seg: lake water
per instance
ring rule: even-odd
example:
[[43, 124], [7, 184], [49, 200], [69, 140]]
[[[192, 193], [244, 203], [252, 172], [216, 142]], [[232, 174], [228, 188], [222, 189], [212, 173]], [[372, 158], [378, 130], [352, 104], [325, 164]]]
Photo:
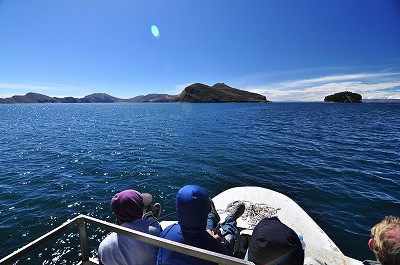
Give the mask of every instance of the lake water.
[[[80, 213], [113, 222], [114, 218], [109, 208], [110, 200], [115, 193], [125, 189], [136, 189], [154, 194], [154, 201], [160, 201], [166, 214], [174, 211], [175, 194], [185, 184], [196, 184], [202, 186], [213, 196], [231, 187], [248, 185], [269, 188], [285, 194], [292, 198], [315, 220], [346, 255], [359, 259], [374, 259], [367, 246], [369, 229], [386, 215], [400, 215], [400, 104], [363, 103], [359, 104], [292, 103], [241, 104], [56, 104], [0, 105], [0, 258]], [[18, 264], [53, 264], [68, 264], [67, 259], [74, 258], [79, 249], [73, 245], [75, 230], [61, 239], [48, 243], [45, 249], [34, 252], [28, 260], [24, 259]], [[93, 254], [102, 236], [92, 235], [91, 240], [95, 242], [91, 247]]]

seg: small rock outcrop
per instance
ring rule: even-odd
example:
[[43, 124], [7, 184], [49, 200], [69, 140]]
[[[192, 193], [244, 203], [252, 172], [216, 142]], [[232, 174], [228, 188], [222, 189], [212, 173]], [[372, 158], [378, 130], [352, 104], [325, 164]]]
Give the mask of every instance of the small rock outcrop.
[[343, 92], [337, 93], [325, 97], [324, 102], [331, 102], [350, 103], [362, 103], [362, 96], [359, 94], [347, 91]]
[[268, 102], [265, 96], [259, 94], [233, 88], [223, 83], [217, 83], [211, 87], [207, 85], [199, 83], [195, 83], [185, 88], [177, 98], [177, 102], [203, 103], [214, 103], [237, 102]]

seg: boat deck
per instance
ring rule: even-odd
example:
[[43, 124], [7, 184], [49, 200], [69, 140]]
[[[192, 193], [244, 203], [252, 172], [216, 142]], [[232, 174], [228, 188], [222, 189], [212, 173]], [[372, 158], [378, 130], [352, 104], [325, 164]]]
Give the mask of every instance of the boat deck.
[[[272, 190], [258, 187], [237, 187], [225, 191], [216, 196], [213, 200], [217, 210], [224, 210], [228, 202], [232, 202], [234, 200], [249, 201], [254, 204], [265, 204], [273, 209], [277, 209], [276, 216], [285, 224], [293, 229], [298, 235], [302, 235], [303, 239], [306, 244], [305, 257], [311, 257], [329, 264], [361, 265], [361, 261], [345, 256], [336, 245], [329, 237], [305, 211], [295, 202], [290, 198], [283, 194]], [[237, 221], [239, 227], [248, 228], [249, 226], [248, 219], [239, 218]], [[223, 221], [226, 216], [226, 212], [219, 215]]]

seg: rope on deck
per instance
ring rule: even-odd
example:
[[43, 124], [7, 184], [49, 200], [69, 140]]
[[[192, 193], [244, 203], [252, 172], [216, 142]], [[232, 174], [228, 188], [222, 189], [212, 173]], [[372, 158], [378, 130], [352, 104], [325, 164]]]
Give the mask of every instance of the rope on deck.
[[228, 204], [225, 210], [218, 210], [219, 213], [227, 212], [225, 213], [230, 214], [235, 210], [236, 205], [240, 203], [244, 203], [245, 205], [245, 211], [241, 217], [243, 220], [247, 220], [247, 223], [249, 227], [249, 229], [253, 229], [258, 223], [260, 221], [265, 218], [269, 218], [277, 215], [278, 210], [280, 210], [280, 208], [274, 208], [267, 205], [263, 203], [253, 203], [249, 201], [241, 200], [237, 200], [239, 201], [235, 201]]

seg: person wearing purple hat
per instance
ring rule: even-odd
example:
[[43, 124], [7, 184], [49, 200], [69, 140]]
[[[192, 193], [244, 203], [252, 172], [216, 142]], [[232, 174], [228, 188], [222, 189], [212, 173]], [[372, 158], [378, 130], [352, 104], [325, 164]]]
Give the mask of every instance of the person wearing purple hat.
[[[145, 193], [141, 193], [135, 190], [125, 190], [115, 195], [112, 199], [110, 207], [114, 214], [119, 225], [142, 232], [157, 236], [161, 234], [161, 228], [158, 222], [155, 222], [154, 219], [158, 220], [161, 212], [161, 207], [159, 203], [155, 204], [150, 212], [144, 213], [145, 208], [149, 208], [152, 200], [152, 195]], [[126, 236], [115, 233], [111, 233], [100, 243], [98, 253], [100, 264], [106, 265], [113, 264], [140, 265], [155, 264], [158, 251], [158, 247], [142, 242]]]

